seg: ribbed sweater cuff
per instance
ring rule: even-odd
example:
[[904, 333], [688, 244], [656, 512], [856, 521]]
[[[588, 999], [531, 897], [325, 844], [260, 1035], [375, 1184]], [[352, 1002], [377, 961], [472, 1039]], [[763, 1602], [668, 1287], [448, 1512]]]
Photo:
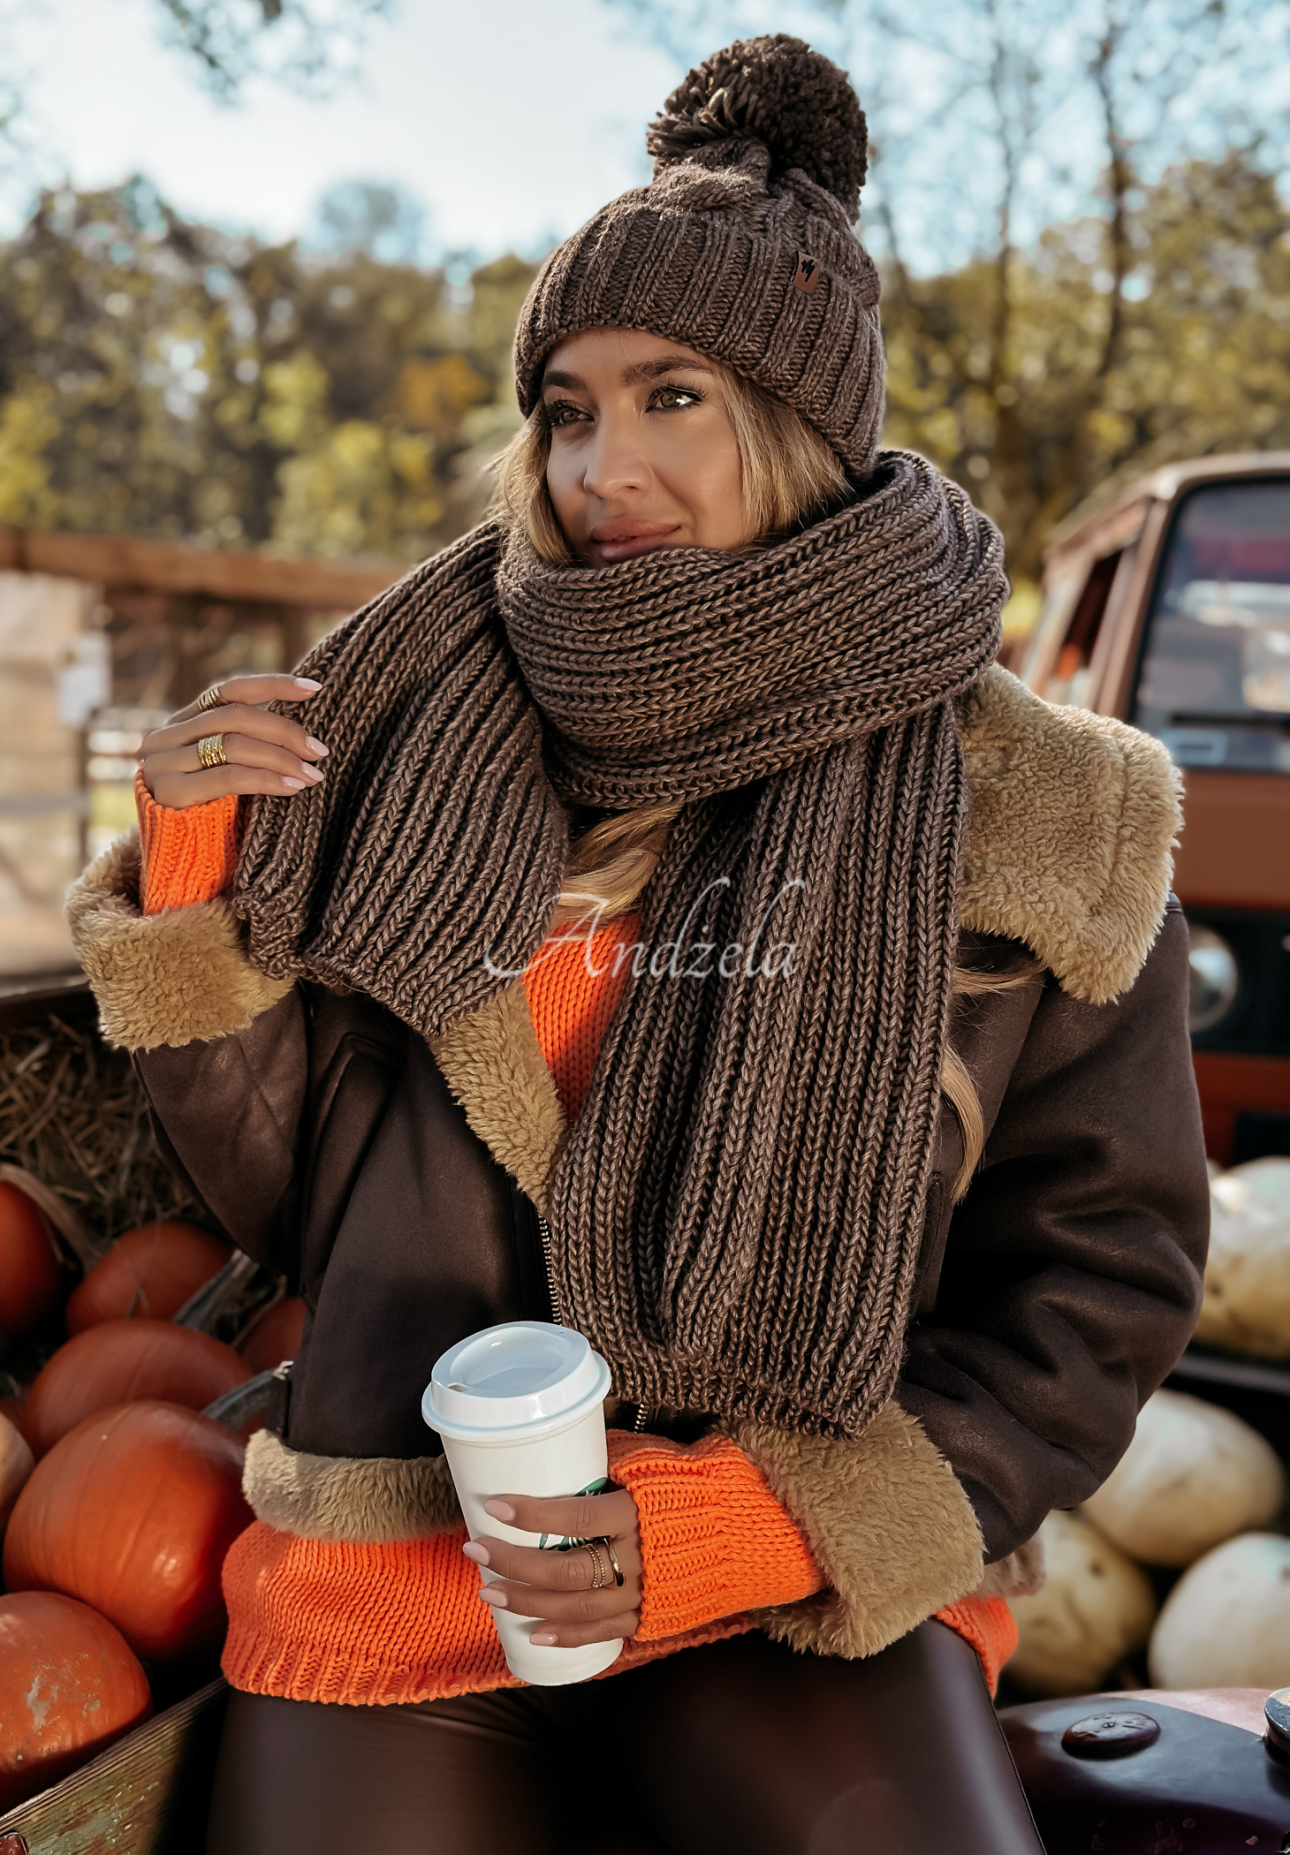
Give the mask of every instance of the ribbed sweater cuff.
[[136, 773], [135, 791], [142, 850], [141, 910], [146, 915], [214, 899], [230, 885], [235, 874], [238, 845], [238, 798], [230, 795], [178, 811], [158, 804], [148, 791], [140, 773]]
[[935, 1617], [965, 1638], [977, 1652], [991, 1697], [996, 1696], [1001, 1671], [1017, 1648], [1019, 1638], [1017, 1626], [1005, 1598], [999, 1597], [983, 1598], [968, 1596], [942, 1608]]
[[609, 1460], [612, 1479], [632, 1493], [638, 1510], [643, 1566], [643, 1597], [636, 1640], [642, 1642], [668, 1637], [739, 1612], [797, 1601], [822, 1589], [823, 1580], [806, 1542], [771, 1491], [765, 1478], [729, 1438], [714, 1435], [688, 1447], [663, 1438], [609, 1431]]

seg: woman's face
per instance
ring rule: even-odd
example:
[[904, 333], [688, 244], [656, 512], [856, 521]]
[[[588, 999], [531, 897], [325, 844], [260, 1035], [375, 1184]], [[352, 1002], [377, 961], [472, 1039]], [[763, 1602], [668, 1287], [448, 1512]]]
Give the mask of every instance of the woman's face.
[[704, 357], [682, 344], [639, 331], [597, 327], [566, 338], [547, 357], [541, 394], [551, 438], [546, 480], [556, 516], [572, 549], [584, 564], [603, 567], [663, 547], [738, 548], [755, 539], [744, 508], [739, 454], [719, 375]]

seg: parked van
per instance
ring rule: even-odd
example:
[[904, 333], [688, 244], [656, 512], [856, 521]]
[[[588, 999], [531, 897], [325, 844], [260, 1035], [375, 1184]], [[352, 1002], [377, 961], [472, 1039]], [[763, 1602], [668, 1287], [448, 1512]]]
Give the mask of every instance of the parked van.
[[1109, 509], [1085, 521], [1047, 555], [1042, 612], [1035, 628], [1012, 654], [1011, 668], [1043, 697], [1125, 719], [1160, 739], [1184, 773], [1186, 821], [1174, 880], [1190, 924], [1192, 966], [1191, 1026], [1209, 1153], [1224, 1165], [1290, 1150], [1290, 453], [1212, 457], [1170, 466], [1138, 481]]

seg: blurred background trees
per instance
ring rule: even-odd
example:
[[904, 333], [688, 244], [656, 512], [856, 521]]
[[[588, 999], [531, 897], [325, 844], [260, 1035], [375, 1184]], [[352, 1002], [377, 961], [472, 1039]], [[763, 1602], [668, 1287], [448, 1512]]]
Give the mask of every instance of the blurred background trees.
[[962, 482], [1003, 528], [1022, 612], [1033, 610], [1044, 548], [1063, 518], [1092, 495], [1111, 497], [1127, 474], [1199, 452], [1287, 446], [1287, 213], [1278, 184], [1290, 168], [1290, 6], [1277, 0], [954, 0], [914, 10], [883, 0], [797, 0], [788, 7], [743, 0], [606, 0], [635, 33], [669, 49], [682, 67], [732, 38], [775, 29], [799, 33], [848, 68], [866, 111], [871, 142], [863, 234], [880, 261], [891, 368], [888, 441], [915, 446]]
[[336, 81], [354, 75], [367, 21], [389, 12], [390, 0], [155, 0], [163, 35], [190, 59], [209, 89], [224, 100], [234, 102], [247, 78], [264, 73], [310, 95], [324, 95]]
[[412, 561], [448, 541], [478, 517], [480, 451], [496, 449], [518, 422], [508, 370], [511, 327], [535, 266], [507, 256], [454, 281], [449, 269], [383, 261], [374, 253], [391, 237], [403, 252], [421, 229], [407, 203], [385, 189], [359, 183], [322, 202], [320, 218], [344, 248], [331, 252], [265, 245], [180, 221], [139, 178], [110, 193], [47, 192], [21, 236], [0, 247], [0, 523], [196, 540], [204, 544], [320, 556], [375, 554]]
[[[467, 253], [438, 253], [424, 203], [399, 182], [354, 178], [328, 188], [299, 240], [275, 246], [182, 220], [142, 176], [109, 191], [45, 190], [21, 235], [0, 245], [0, 524], [192, 540], [204, 545], [322, 556], [423, 557], [477, 520], [487, 488], [479, 467], [518, 423], [509, 378], [510, 329], [536, 266], [508, 256], [482, 266]], [[211, 93], [231, 105], [255, 75], [319, 97], [354, 76], [365, 24], [389, 11], [389, 0], [154, 0], [159, 30]], [[0, 139], [21, 136], [22, 84], [15, 76], [0, 94]]]
[[1133, 262], [1111, 343], [1102, 222], [1089, 217], [1045, 229], [1032, 250], [1014, 254], [1010, 264], [1007, 344], [995, 354], [997, 302], [989, 257], [915, 283], [897, 270], [888, 279], [884, 316], [889, 351], [889, 440], [921, 451], [965, 484], [1005, 531], [1013, 580], [1035, 580], [1055, 524], [1093, 491], [1106, 501], [1141, 471], [1172, 460], [1214, 452], [1290, 448], [1290, 215], [1273, 179], [1236, 153], [1216, 163], [1193, 161], [1170, 168], [1153, 188], [1132, 188], [1125, 210], [1125, 234]]

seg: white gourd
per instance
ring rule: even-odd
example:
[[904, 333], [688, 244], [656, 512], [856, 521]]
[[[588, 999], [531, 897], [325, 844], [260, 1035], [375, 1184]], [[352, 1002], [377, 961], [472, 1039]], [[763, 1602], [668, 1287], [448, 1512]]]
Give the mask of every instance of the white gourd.
[[1290, 1356], [1290, 1159], [1269, 1157], [1245, 1163], [1211, 1179], [1211, 1242], [1205, 1277], [1205, 1294], [1196, 1336], [1203, 1342], [1269, 1358]]
[[1125, 1658], [1146, 1644], [1156, 1611], [1155, 1593], [1147, 1576], [1082, 1516], [1064, 1511], [1050, 1512], [1040, 1531], [1047, 1571], [1045, 1586], [1034, 1596], [1008, 1599], [1019, 1629], [1019, 1645], [1008, 1665], [1008, 1674], [1024, 1692], [1042, 1697], [1095, 1691]]
[[2, 1534], [17, 1497], [34, 1468], [33, 1452], [15, 1425], [0, 1413], [0, 1534]]
[[1149, 1663], [1152, 1684], [1163, 1689], [1205, 1689], [1217, 1687], [1257, 1687], [1266, 1692], [1290, 1684], [1290, 1538], [1256, 1531], [1225, 1542], [1190, 1567], [1174, 1587], [1161, 1612], [1150, 1642]]
[[1227, 1538], [1272, 1522], [1287, 1492], [1285, 1471], [1275, 1451], [1252, 1427], [1222, 1408], [1185, 1394], [1161, 1389], [1150, 1398], [1140, 1414], [1133, 1442], [1109, 1478], [1084, 1504], [1084, 1512], [1106, 1536], [1134, 1559], [1162, 1566], [1186, 1566]]

